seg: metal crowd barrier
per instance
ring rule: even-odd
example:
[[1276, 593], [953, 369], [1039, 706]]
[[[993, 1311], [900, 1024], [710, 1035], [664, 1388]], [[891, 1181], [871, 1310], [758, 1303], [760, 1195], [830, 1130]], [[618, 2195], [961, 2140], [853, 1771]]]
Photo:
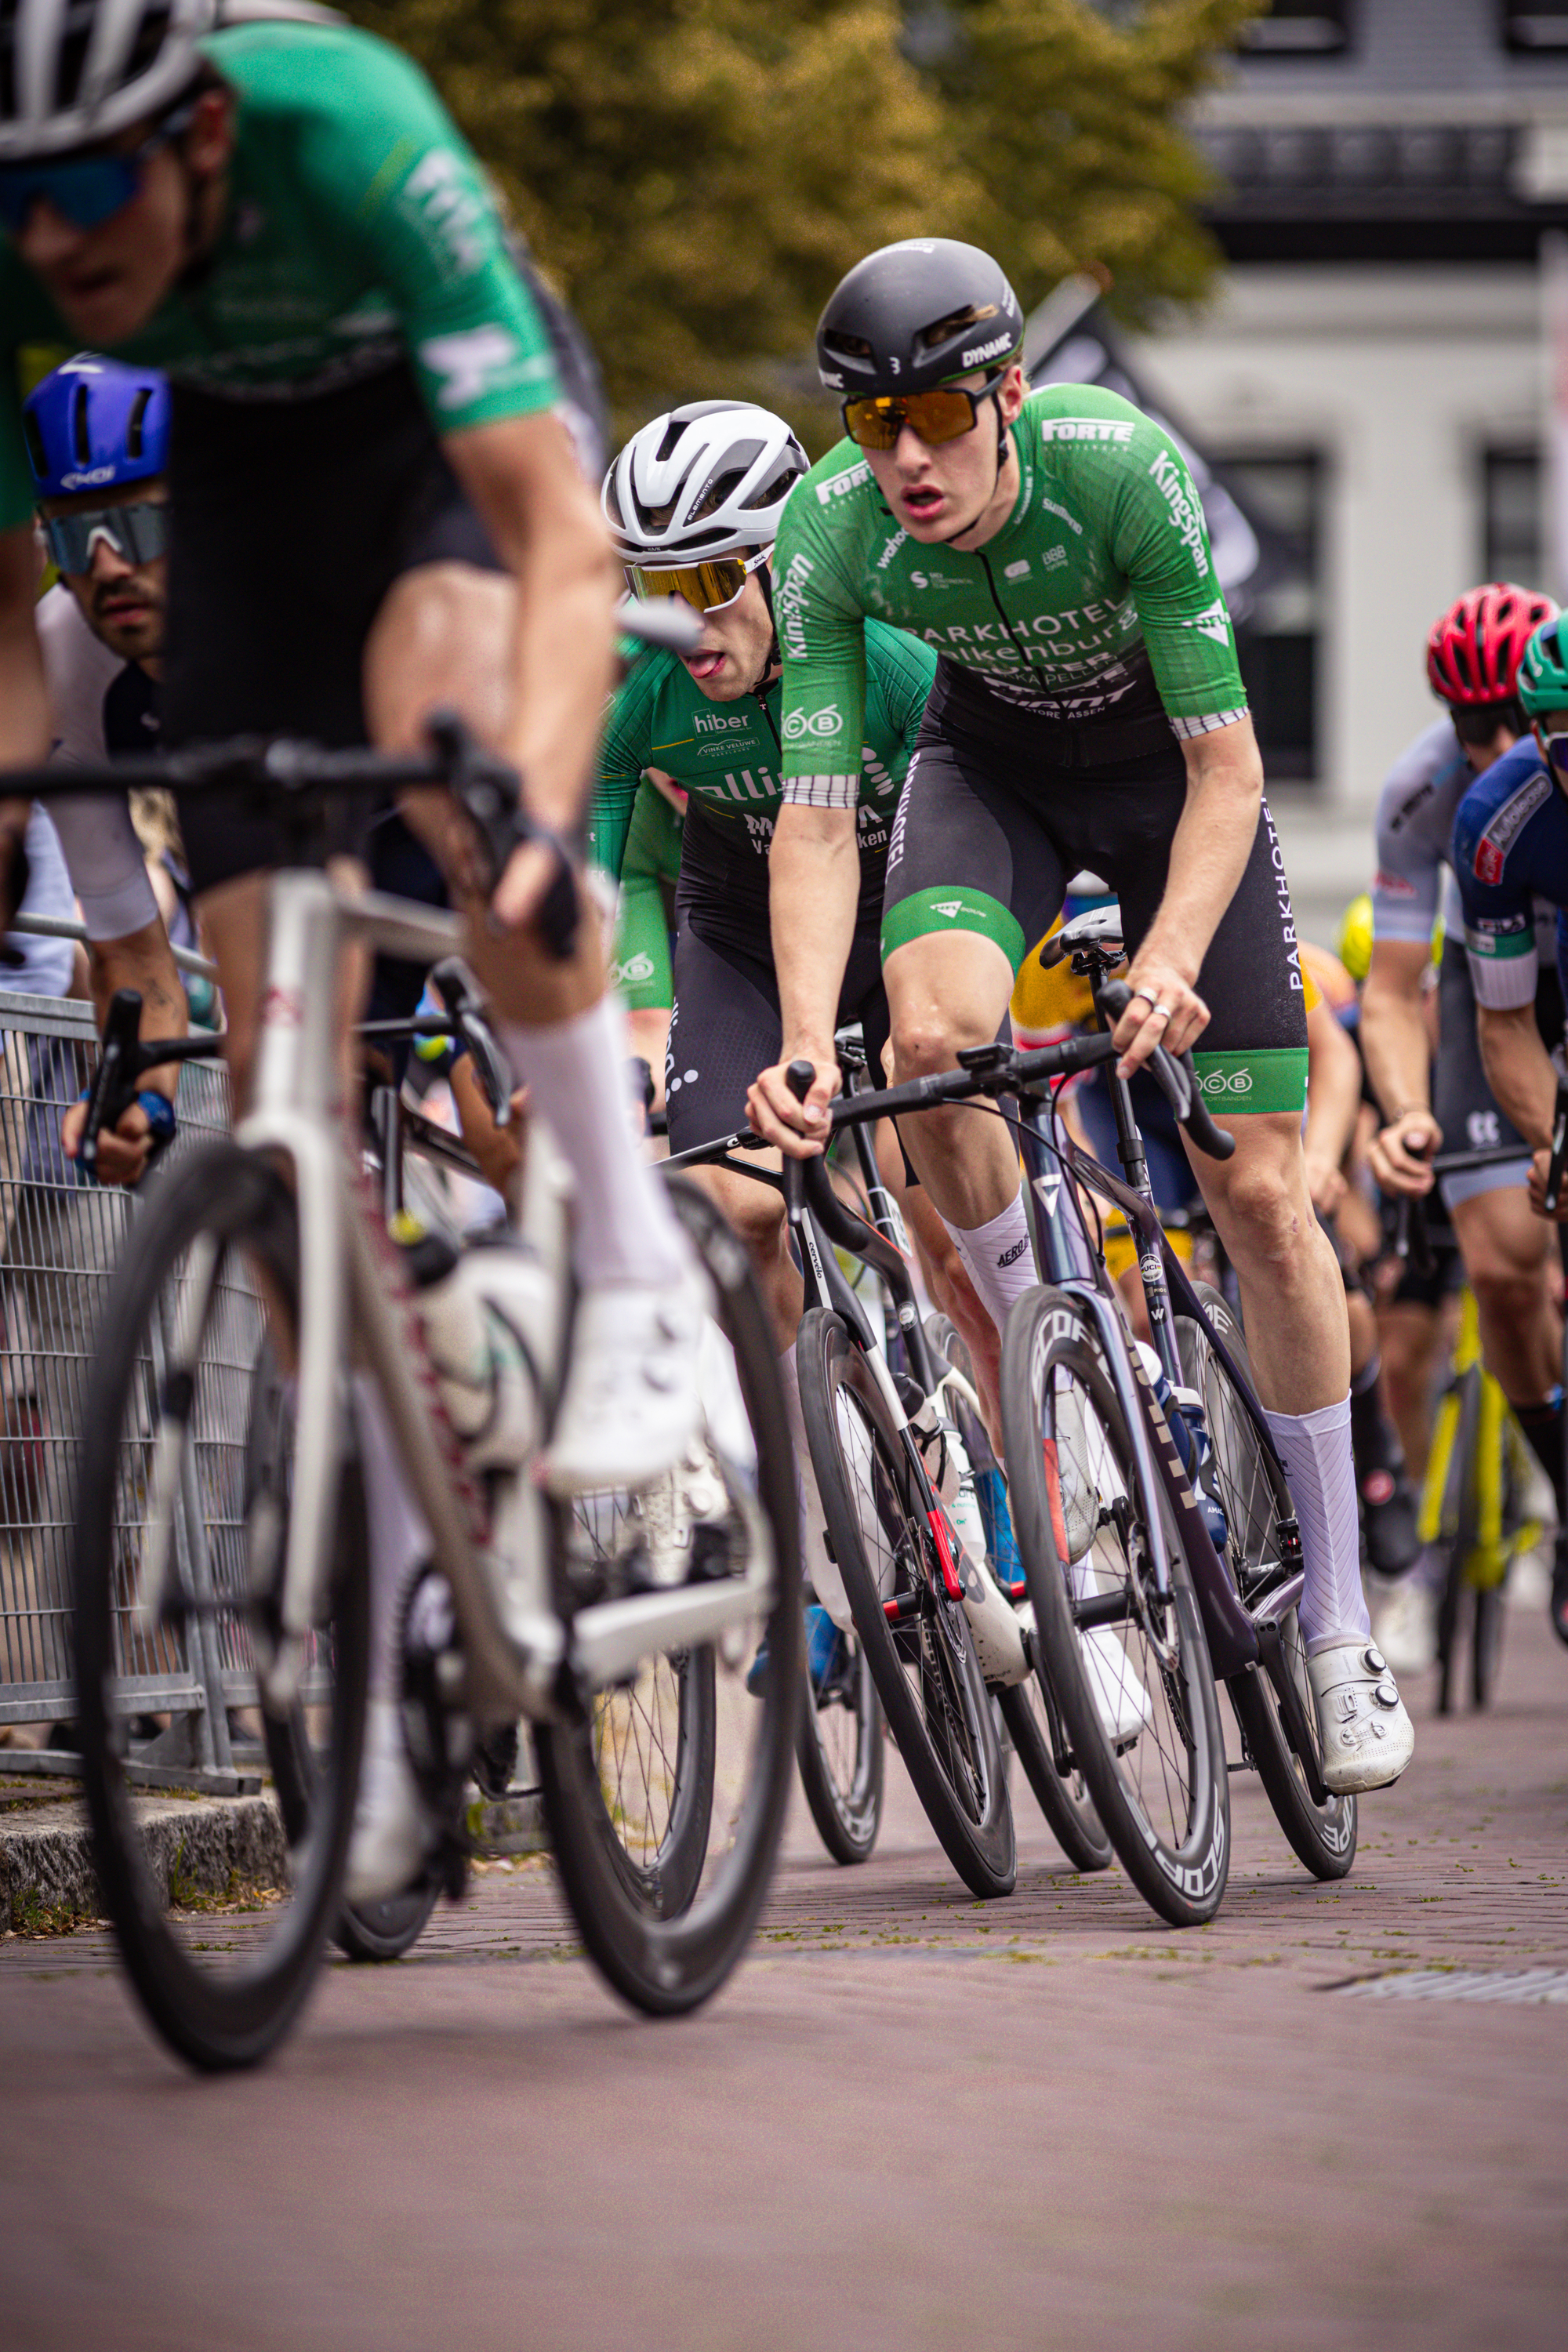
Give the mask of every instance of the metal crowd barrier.
[[[0, 1725], [43, 1724], [56, 1727], [45, 1750], [6, 1749], [0, 1770], [68, 1770], [71, 1767], [70, 1553], [77, 1430], [108, 1282], [142, 1204], [132, 1194], [81, 1180], [59, 1147], [59, 1121], [96, 1066], [98, 1045], [91, 1006], [71, 1000], [0, 992]], [[226, 1710], [251, 1695], [238, 1626], [230, 1618], [195, 1620], [189, 1637], [133, 1635], [128, 1605], [122, 1618], [125, 1642], [142, 1650], [138, 1694], [147, 1712], [135, 1749], [139, 1780], [238, 1791]], [[220, 1306], [221, 1360], [197, 1408], [196, 1483], [184, 1502], [179, 1538], [199, 1576], [205, 1563], [217, 1591], [240, 1589], [239, 1483], [242, 1478], [246, 1402], [263, 1325], [259, 1302], [241, 1286]], [[181, 1072], [177, 1151], [228, 1128], [227, 1076], [220, 1065], [195, 1062]], [[121, 1524], [129, 1551], [141, 1523], [148, 1447], [127, 1436], [122, 1465]]]
[[[59, 1121], [95, 1068], [99, 1048], [91, 1006], [79, 1001], [0, 992], [0, 1726], [51, 1726], [46, 1748], [0, 1749], [0, 1772], [65, 1773], [73, 1770], [70, 1557], [77, 1429], [109, 1280], [144, 1203], [137, 1195], [80, 1180], [59, 1149]], [[124, 1555], [124, 1598], [119, 1612], [123, 1694], [142, 1710], [132, 1722], [130, 1776], [143, 1783], [243, 1794], [259, 1785], [258, 1721], [240, 1714], [256, 1700], [247, 1638], [241, 1610], [194, 1616], [187, 1633], [140, 1631], [133, 1612], [163, 1345], [157, 1333], [144, 1368], [145, 1432], [128, 1431], [121, 1447], [118, 1518]], [[242, 1268], [231, 1263], [213, 1309], [194, 1405], [194, 1469], [181, 1495], [175, 1538], [191, 1590], [219, 1599], [247, 1591], [246, 1482], [256, 1374], [265, 1339], [265, 1313]], [[227, 1075], [220, 1062], [191, 1061], [180, 1075], [179, 1134], [168, 1160], [230, 1126]], [[411, 1160], [405, 1164], [409, 1204], [427, 1223], [457, 1227], [440, 1171]], [[166, 1300], [165, 1330], [171, 1332], [177, 1297]]]

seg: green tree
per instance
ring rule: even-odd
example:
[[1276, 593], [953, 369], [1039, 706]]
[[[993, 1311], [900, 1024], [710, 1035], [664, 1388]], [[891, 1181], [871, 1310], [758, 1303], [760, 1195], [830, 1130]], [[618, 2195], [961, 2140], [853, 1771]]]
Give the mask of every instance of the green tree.
[[1254, 0], [1165, 0], [1123, 29], [1108, 25], [1082, 0], [962, 0], [942, 16], [945, 50], [927, 58], [893, 0], [347, 0], [355, 19], [410, 51], [425, 66], [499, 183], [542, 262], [570, 298], [599, 350], [618, 425], [630, 427], [668, 400], [780, 383], [778, 366], [808, 352], [819, 307], [841, 274], [877, 245], [919, 232], [974, 237], [1014, 268], [1025, 304], [1038, 299], [1069, 267], [1100, 260], [1130, 299], [1201, 293], [1214, 257], [1190, 210], [1205, 182], [1199, 159], [1173, 126], [1173, 110], [1205, 79], [1209, 48], [1253, 8]]
[[1245, 22], [1261, 13], [1258, 0], [1152, 0], [1146, 6], [1103, 8], [1079, 0], [949, 0], [937, 15], [925, 15], [927, 72], [947, 108], [955, 155], [986, 191], [973, 233], [1005, 266], [1027, 304], [1074, 268], [1109, 271], [1113, 306], [1136, 318], [1158, 299], [1194, 300], [1206, 292], [1221, 257], [1196, 209], [1215, 184], [1208, 166], [1182, 127], [1182, 111], [1215, 77]]

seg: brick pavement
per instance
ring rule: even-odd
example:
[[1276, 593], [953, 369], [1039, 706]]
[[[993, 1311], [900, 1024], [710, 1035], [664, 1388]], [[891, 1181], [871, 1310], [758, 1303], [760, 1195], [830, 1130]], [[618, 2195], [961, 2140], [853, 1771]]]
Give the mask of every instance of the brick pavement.
[[465, 2347], [959, 2345], [1204, 2347], [1560, 2347], [1568, 2333], [1568, 2006], [1343, 1998], [1333, 1988], [1397, 1970], [1502, 1971], [1568, 1966], [1568, 1660], [1536, 1619], [1512, 1618], [1497, 1712], [1422, 1724], [1416, 1765], [1402, 1787], [1368, 1805], [1352, 1878], [1321, 1888], [1290, 1858], [1251, 1780], [1235, 1782], [1236, 1863], [1220, 1919], [1181, 1937], [1156, 1922], [1117, 1870], [1086, 1880], [1053, 1868], [1049, 1838], [1021, 1808], [1018, 1894], [982, 1906], [956, 1884], [903, 1789], [870, 1864], [847, 1873], [826, 1862], [800, 1806], [753, 1958], [701, 2017], [657, 2027], [622, 2011], [578, 1958], [547, 1864], [495, 1865], [395, 1970], [331, 1969], [297, 2041], [260, 2076], [193, 2084], [153, 2047], [131, 2011], [102, 1936], [0, 1944], [0, 2059], [7, 2102], [0, 2275], [7, 2345], [425, 2347], [458, 2335]]

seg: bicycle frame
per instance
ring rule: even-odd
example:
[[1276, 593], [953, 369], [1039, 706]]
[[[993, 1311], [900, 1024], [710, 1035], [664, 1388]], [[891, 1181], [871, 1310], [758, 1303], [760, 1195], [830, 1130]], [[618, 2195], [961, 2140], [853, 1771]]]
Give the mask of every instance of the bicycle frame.
[[[461, 919], [377, 893], [344, 898], [318, 872], [289, 868], [274, 877], [252, 1108], [236, 1133], [243, 1150], [279, 1156], [293, 1172], [302, 1256], [294, 1500], [279, 1601], [280, 1639], [260, 1678], [269, 1705], [284, 1709], [298, 1694], [309, 1630], [321, 1621], [317, 1583], [330, 1558], [345, 1403], [342, 1376], [351, 1339], [359, 1346], [384, 1403], [411, 1490], [428, 1525], [433, 1559], [450, 1582], [467, 1664], [467, 1704], [479, 1720], [568, 1718], [579, 1690], [629, 1676], [649, 1652], [709, 1643], [772, 1600], [777, 1564], [763, 1513], [742, 1489], [734, 1498], [747, 1521], [751, 1563], [745, 1576], [595, 1603], [563, 1622], [552, 1603], [548, 1506], [526, 1469], [505, 1482], [492, 1527], [439, 1403], [416, 1309], [393, 1248], [353, 1175], [345, 1148], [336, 1003], [341, 950], [353, 941], [404, 958], [434, 961], [460, 950]], [[521, 1229], [552, 1278], [552, 1310], [538, 1348], [542, 1384], [553, 1391], [564, 1362], [570, 1290], [563, 1170], [536, 1120], [524, 1180]], [[217, 1267], [212, 1252], [191, 1270], [183, 1345], [190, 1361]], [[485, 1556], [493, 1549], [507, 1559], [510, 1593], [504, 1624]], [[159, 1450], [178, 1446], [174, 1426]]]

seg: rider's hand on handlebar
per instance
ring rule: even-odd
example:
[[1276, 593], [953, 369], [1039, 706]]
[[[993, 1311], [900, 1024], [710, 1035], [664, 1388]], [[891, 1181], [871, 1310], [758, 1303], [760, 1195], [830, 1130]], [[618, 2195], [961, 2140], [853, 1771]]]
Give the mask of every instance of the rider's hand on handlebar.
[[[1531, 1206], [1536, 1215], [1546, 1218], [1545, 1191], [1552, 1156], [1551, 1147], [1542, 1147], [1533, 1153], [1528, 1190]], [[1561, 1223], [1568, 1221], [1568, 1185], [1564, 1185], [1554, 1214], [1554, 1221]]]
[[[828, 1106], [840, 1088], [840, 1075], [831, 1041], [816, 1046], [786, 1046], [778, 1062], [760, 1073], [747, 1093], [747, 1115], [753, 1130], [794, 1158], [810, 1158], [823, 1151], [830, 1133]], [[816, 1078], [804, 1102], [796, 1100], [785, 1076], [790, 1063], [802, 1058], [816, 1066]]]
[[1344, 1199], [1348, 1187], [1340, 1164], [1308, 1147], [1305, 1151], [1305, 1163], [1310, 1197], [1314, 1210], [1324, 1218], [1331, 1217]]
[[[145, 1172], [155, 1145], [148, 1116], [139, 1102], [132, 1102], [121, 1116], [115, 1129], [100, 1128], [98, 1138], [97, 1180], [101, 1185], [134, 1186]], [[85, 1100], [71, 1105], [61, 1123], [61, 1146], [67, 1159], [77, 1161], [89, 1107]]]
[[524, 843], [513, 851], [490, 898], [491, 913], [498, 924], [505, 930], [522, 930], [534, 919], [556, 877], [558, 864], [554, 845], [544, 841]]
[[1191, 1048], [1209, 1023], [1210, 1011], [1194, 988], [1162, 953], [1141, 950], [1127, 976], [1133, 996], [1111, 1034], [1121, 1058], [1117, 1066], [1117, 1076], [1126, 1078], [1145, 1063], [1156, 1045], [1163, 1045], [1173, 1055]]
[[1382, 1189], [1390, 1193], [1425, 1196], [1431, 1191], [1435, 1181], [1429, 1161], [1442, 1145], [1442, 1132], [1430, 1112], [1413, 1108], [1405, 1111], [1373, 1138], [1367, 1152], [1372, 1171]]

